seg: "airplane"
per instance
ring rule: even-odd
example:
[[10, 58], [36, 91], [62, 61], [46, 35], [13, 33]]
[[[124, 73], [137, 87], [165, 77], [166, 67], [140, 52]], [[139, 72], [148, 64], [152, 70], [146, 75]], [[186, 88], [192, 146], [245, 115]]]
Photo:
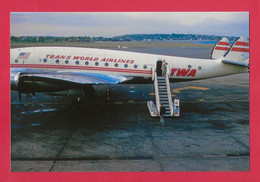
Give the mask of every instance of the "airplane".
[[[95, 92], [93, 85], [131, 84], [154, 83], [156, 105], [152, 102], [148, 100], [147, 104], [152, 117], [160, 116], [160, 104], [164, 104], [167, 108], [167, 113], [170, 117], [174, 115], [179, 116], [179, 100], [172, 101], [169, 82], [174, 82], [198, 80], [241, 73], [249, 71], [249, 43], [246, 38], [240, 36], [231, 46], [228, 39], [224, 37], [216, 43], [212, 50], [210, 59], [189, 58], [141, 53], [131, 52], [116, 50], [109, 50], [90, 48], [60, 47], [41, 47], [15, 48], [10, 50], [10, 82], [12, 90], [17, 90], [19, 95], [19, 101], [22, 93], [33, 94], [36, 92], [56, 92], [74, 89], [81, 89], [84, 96], [90, 96]], [[166, 65], [166, 74], [162, 77], [161, 72], [162, 65]]]

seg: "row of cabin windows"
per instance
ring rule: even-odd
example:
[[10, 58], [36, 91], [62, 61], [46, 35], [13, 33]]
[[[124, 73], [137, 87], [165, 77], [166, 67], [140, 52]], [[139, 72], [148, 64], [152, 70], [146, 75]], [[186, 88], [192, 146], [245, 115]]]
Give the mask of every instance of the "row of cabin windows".
[[[116, 64], [113, 66], [117, 67], [119, 66], [118, 63], [114, 63]], [[15, 63], [18, 63], [19, 62], [18, 59], [15, 59]], [[67, 60], [65, 60], [65, 64], [67, 64], [70, 62]], [[89, 65], [89, 62], [87, 61], [86, 60], [85, 65]], [[46, 63], [47, 61], [47, 59], [43, 59], [43, 62]], [[95, 62], [95, 65], [98, 66], [99, 64], [99, 62]], [[108, 65], [109, 67], [109, 63], [108, 63], [103, 64], [107, 67]], [[55, 62], [58, 64], [60, 61], [57, 59]], [[127, 68], [128, 68], [128, 64], [125, 64], [124, 67]], [[147, 65], [144, 65], [143, 68], [146, 69], [147, 69]], [[190, 65], [188, 65], [188, 68], [190, 69], [193, 67]], [[198, 70], [200, 70], [203, 68], [200, 66], [199, 65]], [[138, 66], [135, 64], [134, 67], [136, 70]], [[78, 65], [79, 65], [79, 61], [74, 62]], [[41, 59], [40, 60], [41, 62]]]
[[[54, 61], [57, 63], [57, 65], [60, 61], [58, 59]], [[65, 60], [65, 64], [68, 64], [70, 62], [67, 60]], [[117, 63], [115, 63], [114, 66], [117, 67], [120, 65]], [[138, 67], [138, 65], [135, 64], [134, 67], [136, 70]], [[128, 68], [128, 64], [124, 64], [124, 67], [127, 68]], [[87, 61], [86, 60], [85, 65], [89, 65], [89, 62]], [[47, 59], [43, 59], [43, 62], [46, 63], [47, 61]], [[99, 62], [95, 62], [95, 65], [98, 66], [99, 64]], [[108, 65], [109, 67], [109, 63], [108, 63], [103, 64], [107, 67]], [[79, 61], [76, 61], [75, 64], [78, 65], [79, 65]], [[147, 65], [144, 65], [143, 68], [146, 69], [147, 69]], [[40, 60], [41, 62], [41, 59]]]

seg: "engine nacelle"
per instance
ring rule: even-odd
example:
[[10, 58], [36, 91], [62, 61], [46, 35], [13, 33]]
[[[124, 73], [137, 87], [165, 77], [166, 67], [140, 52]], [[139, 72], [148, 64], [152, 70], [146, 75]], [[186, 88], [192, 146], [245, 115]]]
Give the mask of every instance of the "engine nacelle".
[[14, 72], [11, 71], [10, 75], [10, 79], [11, 89], [14, 90], [19, 90], [19, 82], [20, 72], [16, 72], [12, 71]]

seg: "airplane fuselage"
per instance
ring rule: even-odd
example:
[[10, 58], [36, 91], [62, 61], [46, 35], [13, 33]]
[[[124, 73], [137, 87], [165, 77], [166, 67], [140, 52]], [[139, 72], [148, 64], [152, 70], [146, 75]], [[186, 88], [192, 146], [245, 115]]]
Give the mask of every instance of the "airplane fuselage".
[[[157, 60], [164, 60], [167, 62], [169, 70], [169, 76], [170, 80], [181, 81], [196, 80], [229, 75], [248, 71], [248, 69], [244, 67], [240, 67], [233, 65], [229, 65], [223, 64], [221, 58], [213, 60], [214, 59], [207, 59], [187, 58], [170, 56], [151, 54], [139, 53], [123, 51], [88, 48], [57, 47], [56, 47], [33, 47], [29, 48], [21, 48], [11, 49], [10, 61], [11, 63], [11, 70], [23, 69], [51, 71], [66, 72], [80, 72], [78, 73], [91, 72], [106, 73], [110, 74], [130, 76], [145, 79], [151, 79], [152, 75], [152, 69], [155, 69]], [[20, 52], [23, 52], [27, 55], [20, 56]]]

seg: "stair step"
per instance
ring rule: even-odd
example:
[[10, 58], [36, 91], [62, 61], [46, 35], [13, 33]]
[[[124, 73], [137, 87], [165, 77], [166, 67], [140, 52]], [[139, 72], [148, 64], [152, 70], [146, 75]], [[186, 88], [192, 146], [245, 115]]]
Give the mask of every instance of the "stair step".
[[162, 98], [168, 98], [168, 97], [167, 93], [166, 95], [160, 94], [158, 95]]
[[165, 95], [164, 94], [168, 95], [168, 92], [163, 91], [165, 92], [160, 91], [162, 92], [159, 91], [159, 94]]
[[165, 79], [165, 77], [161, 76], [157, 76], [157, 79]]
[[161, 91], [167, 91], [167, 89], [166, 89], [165, 89], [162, 88], [157, 90]]
[[167, 101], [162, 101], [161, 104], [169, 104], [169, 102]]
[[165, 108], [169, 108], [169, 104], [162, 104]]
[[167, 104], [169, 104], [168, 98], [164, 97], [165, 98], [159, 98], [160, 102], [166, 101], [165, 102], [167, 101]]
[[166, 80], [158, 80], [158, 83], [166, 83]]
[[168, 93], [166, 92], [159, 92], [159, 95], [168, 95]]
[[[161, 100], [160, 98], [160, 102], [165, 101], [169, 101], [167, 100]], [[169, 102], [168, 102], [164, 104], [169, 104]]]

